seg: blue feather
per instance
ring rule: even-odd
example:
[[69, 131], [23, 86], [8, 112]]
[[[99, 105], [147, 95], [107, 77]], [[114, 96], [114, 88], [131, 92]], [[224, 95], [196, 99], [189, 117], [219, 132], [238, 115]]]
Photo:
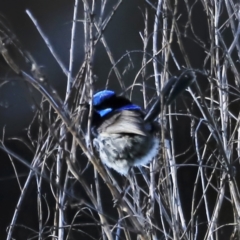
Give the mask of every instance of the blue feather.
[[108, 108], [103, 110], [98, 110], [97, 113], [102, 117], [106, 116], [107, 114], [112, 112], [113, 109], [112, 108]]
[[133, 104], [129, 104], [120, 108], [116, 109], [116, 111], [127, 110], [142, 110], [140, 109], [142, 108], [137, 105]]
[[108, 108], [101, 110], [97, 110], [97, 113], [102, 117], [104, 117], [110, 113], [114, 111], [115, 112], [117, 112], [125, 110], [140, 110], [142, 109], [138, 106], [134, 104], [129, 104], [127, 105], [122, 107], [114, 110], [112, 108]]
[[104, 100], [108, 99], [115, 95], [116, 95], [114, 91], [108, 90], [105, 90], [98, 92], [95, 94], [94, 93], [93, 100], [93, 106], [97, 106], [101, 104]]

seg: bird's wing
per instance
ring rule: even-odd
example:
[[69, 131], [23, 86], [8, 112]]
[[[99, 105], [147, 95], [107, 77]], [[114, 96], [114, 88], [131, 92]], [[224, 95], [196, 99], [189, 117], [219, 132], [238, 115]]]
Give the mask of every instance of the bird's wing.
[[97, 131], [100, 133], [112, 134], [117, 133], [125, 133], [141, 135], [146, 136], [147, 132], [146, 125], [143, 120], [142, 113], [138, 111], [134, 111], [124, 110], [119, 112], [115, 112], [105, 119], [104, 120], [100, 126], [99, 126]]

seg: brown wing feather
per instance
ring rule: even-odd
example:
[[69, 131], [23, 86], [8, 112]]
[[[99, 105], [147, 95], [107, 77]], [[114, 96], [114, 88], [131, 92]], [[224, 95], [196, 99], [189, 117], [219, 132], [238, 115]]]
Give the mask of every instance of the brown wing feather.
[[99, 127], [98, 129], [99, 133], [103, 132], [107, 134], [122, 133], [128, 133], [141, 135], [146, 136], [146, 129], [145, 124], [143, 120], [142, 114], [140, 112], [124, 110], [118, 113], [114, 113], [114, 115], [111, 115], [106, 119], [104, 121]]

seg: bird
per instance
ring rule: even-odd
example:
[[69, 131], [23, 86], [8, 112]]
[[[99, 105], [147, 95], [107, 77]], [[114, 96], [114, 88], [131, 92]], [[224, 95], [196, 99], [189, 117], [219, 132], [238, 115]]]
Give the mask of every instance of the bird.
[[[113, 169], [122, 175], [128, 175], [130, 168], [147, 164], [157, 155], [160, 145], [159, 137], [155, 134], [160, 130], [159, 123], [155, 120], [160, 112], [161, 102], [159, 96], [149, 111], [145, 112], [141, 107], [133, 103], [126, 97], [117, 95], [113, 90], [103, 90], [94, 94], [92, 101], [93, 111], [91, 126], [91, 131], [94, 149], [98, 152], [100, 160], [109, 168]], [[176, 76], [171, 77], [161, 91], [164, 106], [170, 105], [177, 96], [183, 92], [196, 78], [195, 73], [191, 70], [185, 70]]]

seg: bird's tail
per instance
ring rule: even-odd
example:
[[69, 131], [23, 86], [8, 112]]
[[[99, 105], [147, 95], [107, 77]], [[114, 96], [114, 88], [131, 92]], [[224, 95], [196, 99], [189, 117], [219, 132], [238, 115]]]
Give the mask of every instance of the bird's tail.
[[[162, 97], [163, 101], [163, 105], [167, 106], [171, 104], [182, 92], [196, 80], [196, 76], [194, 71], [190, 69], [186, 69], [182, 70], [176, 75], [170, 78], [163, 88], [161, 92]], [[145, 122], [152, 122], [159, 114], [161, 110], [161, 97], [158, 97], [153, 105], [147, 113], [144, 119]]]

